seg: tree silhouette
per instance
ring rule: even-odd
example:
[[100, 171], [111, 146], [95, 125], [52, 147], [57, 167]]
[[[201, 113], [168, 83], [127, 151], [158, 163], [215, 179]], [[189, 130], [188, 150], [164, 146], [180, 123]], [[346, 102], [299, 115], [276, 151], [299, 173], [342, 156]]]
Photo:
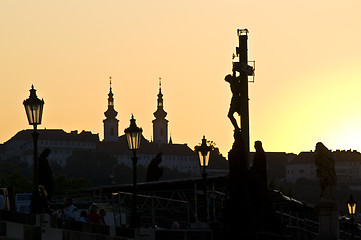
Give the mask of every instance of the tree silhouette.
[[79, 193], [79, 191], [89, 186], [90, 184], [89, 180], [85, 178], [69, 178], [65, 175], [60, 175], [55, 177], [54, 178], [55, 185], [54, 194], [56, 195], [60, 195], [62, 196], [70, 194], [75, 194]]
[[2, 176], [0, 180], [1, 187], [2, 186], [13, 187], [14, 191], [18, 193], [23, 192], [31, 192], [32, 190], [32, 182], [19, 172], [15, 172], [6, 176]]
[[115, 158], [106, 153], [88, 150], [84, 151], [74, 151], [72, 155], [68, 158], [65, 166], [64, 171], [69, 177], [81, 178], [85, 178], [89, 180], [91, 186], [111, 185], [111, 180], [110, 175], [113, 174], [113, 169], [117, 166], [117, 162]]

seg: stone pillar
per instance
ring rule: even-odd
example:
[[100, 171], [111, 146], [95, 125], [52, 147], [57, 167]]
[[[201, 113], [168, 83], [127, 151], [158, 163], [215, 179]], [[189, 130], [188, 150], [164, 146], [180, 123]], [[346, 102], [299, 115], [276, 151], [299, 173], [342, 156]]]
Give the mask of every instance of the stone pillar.
[[337, 204], [336, 200], [332, 200], [326, 199], [328, 200], [321, 199], [318, 206], [317, 205], [319, 220], [319, 240], [338, 240], [339, 238], [339, 216]]

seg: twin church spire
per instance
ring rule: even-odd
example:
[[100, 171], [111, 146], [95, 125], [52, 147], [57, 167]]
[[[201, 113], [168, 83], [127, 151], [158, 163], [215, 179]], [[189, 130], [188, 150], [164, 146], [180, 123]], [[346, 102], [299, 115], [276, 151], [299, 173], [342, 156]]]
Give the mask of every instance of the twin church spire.
[[[167, 112], [164, 111], [163, 104], [163, 95], [161, 89], [161, 78], [159, 78], [159, 90], [157, 102], [157, 109], [154, 113], [155, 119], [152, 121], [153, 125], [153, 141], [159, 144], [168, 144], [168, 120], [165, 119]], [[119, 121], [116, 117], [118, 113], [114, 108], [114, 101], [111, 84], [111, 76], [110, 79], [110, 87], [108, 95], [108, 109], [104, 114], [106, 118], [103, 122], [104, 126], [104, 142], [114, 142], [118, 141], [118, 125]]]

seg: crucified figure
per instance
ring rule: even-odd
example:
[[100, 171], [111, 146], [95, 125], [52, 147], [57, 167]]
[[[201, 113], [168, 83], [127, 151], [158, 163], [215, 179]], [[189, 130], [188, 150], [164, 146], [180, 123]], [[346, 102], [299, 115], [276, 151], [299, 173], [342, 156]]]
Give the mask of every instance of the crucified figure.
[[240, 78], [238, 77], [233, 76], [229, 73], [225, 78], [226, 82], [230, 83], [231, 93], [232, 91], [232, 97], [228, 114], [228, 118], [229, 118], [236, 131], [240, 131], [240, 127], [238, 125], [236, 120], [233, 115], [236, 111], [240, 116], [241, 112], [241, 87]]

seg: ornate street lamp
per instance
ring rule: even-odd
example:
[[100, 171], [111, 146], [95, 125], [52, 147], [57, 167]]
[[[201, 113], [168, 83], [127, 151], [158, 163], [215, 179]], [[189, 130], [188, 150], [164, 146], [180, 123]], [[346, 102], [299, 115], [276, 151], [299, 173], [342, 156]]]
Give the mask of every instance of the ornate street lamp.
[[203, 183], [203, 196], [204, 194], [206, 212], [207, 220], [209, 217], [208, 207], [207, 194], [207, 178], [206, 167], [208, 166], [211, 149], [211, 147], [207, 146], [207, 141], [205, 138], [205, 136], [203, 136], [202, 143], [200, 146], [196, 146], [195, 149], [195, 150], [198, 154], [199, 160], [200, 165], [203, 171], [202, 173]]
[[34, 160], [33, 158], [34, 164], [34, 186], [33, 193], [31, 201], [31, 213], [40, 213], [42, 212], [40, 204], [38, 184], [39, 184], [38, 156], [37, 151], [37, 142], [38, 138], [37, 125], [40, 125], [42, 120], [43, 107], [44, 103], [43, 98], [41, 101], [37, 96], [33, 84], [30, 90], [30, 97], [23, 102], [28, 120], [29, 124], [34, 126], [34, 130], [32, 134], [34, 147], [33, 154], [34, 152]]
[[200, 166], [203, 167], [205, 174], [205, 168], [208, 166], [210, 154], [211, 149], [208, 145], [207, 147], [207, 139], [206, 141], [205, 136], [203, 136], [202, 142], [201, 146], [196, 146], [195, 149], [198, 154], [199, 160], [200, 162]]
[[356, 210], [356, 206], [357, 202], [354, 199], [351, 193], [349, 200], [345, 203], [347, 203], [348, 211], [351, 216], [352, 221], [353, 220], [353, 216], [355, 215]]
[[139, 150], [142, 134], [142, 129], [136, 126], [135, 120], [133, 114], [130, 120], [130, 127], [124, 130], [127, 140], [129, 149], [133, 152], [132, 160], [133, 166], [133, 204], [131, 214], [131, 221], [130, 223], [132, 228], [136, 228], [140, 226], [140, 218], [137, 207], [137, 169], [136, 171], [137, 165], [137, 161], [138, 159], [136, 155], [136, 150]]
[[357, 202], [354, 199], [352, 195], [353, 194], [350, 194], [350, 198], [349, 199], [346, 203], [348, 208], [348, 211], [351, 216], [351, 229], [352, 239], [354, 239], [354, 228], [356, 228], [356, 226], [354, 224], [354, 216], [356, 212], [356, 206]]
[[29, 125], [33, 125], [35, 130], [37, 127], [37, 125], [40, 125], [42, 120], [43, 107], [44, 103], [43, 99], [41, 100], [37, 97], [36, 92], [33, 85], [32, 84], [32, 88], [30, 90], [30, 97], [27, 99], [23, 101], [29, 124]]
[[135, 152], [135, 151], [139, 149], [140, 145], [141, 138], [142, 134], [142, 129], [136, 126], [135, 120], [133, 114], [132, 117], [130, 120], [130, 124], [129, 128], [125, 129], [124, 132], [125, 132], [128, 144], [129, 150], [132, 150], [134, 154]]

